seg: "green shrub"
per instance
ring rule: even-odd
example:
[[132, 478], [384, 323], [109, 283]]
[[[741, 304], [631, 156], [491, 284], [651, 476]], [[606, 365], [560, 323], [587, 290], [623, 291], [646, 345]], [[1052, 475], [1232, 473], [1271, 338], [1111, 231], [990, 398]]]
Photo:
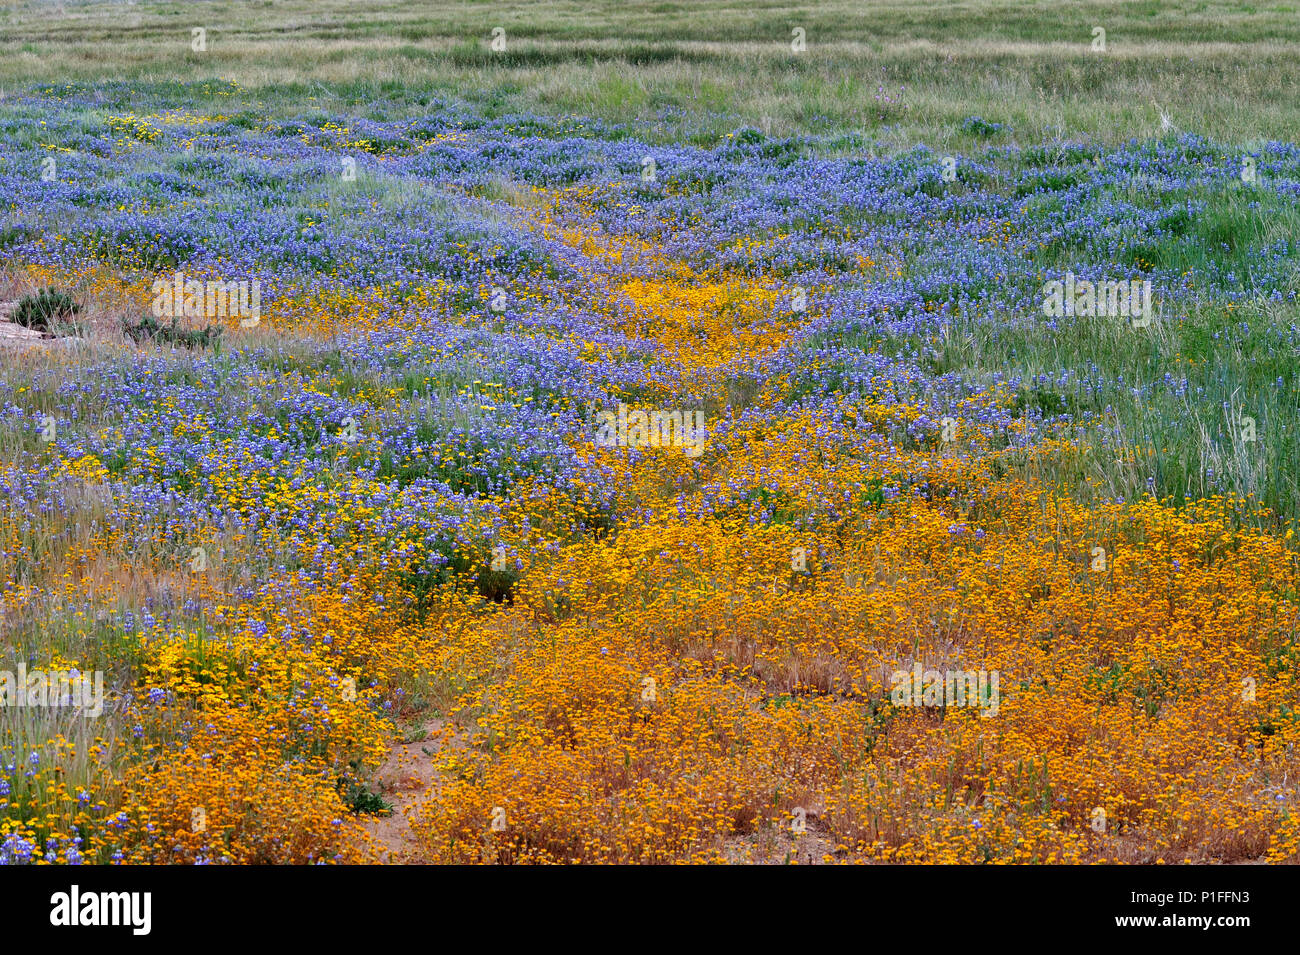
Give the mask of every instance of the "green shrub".
[[34, 295], [24, 296], [19, 302], [13, 316], [13, 321], [24, 327], [54, 334], [63, 319], [79, 313], [80, 308], [67, 293], [61, 292], [53, 288], [44, 288]]

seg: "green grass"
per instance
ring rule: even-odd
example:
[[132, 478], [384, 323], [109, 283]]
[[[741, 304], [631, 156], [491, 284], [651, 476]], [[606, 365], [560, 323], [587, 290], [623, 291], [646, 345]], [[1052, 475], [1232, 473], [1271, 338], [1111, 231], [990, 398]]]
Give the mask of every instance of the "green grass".
[[[388, 118], [420, 113], [432, 97], [469, 99], [491, 116], [522, 111], [636, 124], [648, 139], [713, 139], [743, 124], [785, 134], [857, 131], [889, 149], [904, 149], [920, 140], [947, 149], [970, 148], [989, 139], [989, 127], [962, 122], [972, 115], [1010, 128], [994, 135], [1026, 143], [1082, 136], [1110, 143], [1166, 131], [1162, 121], [1231, 143], [1269, 137], [1291, 139], [1300, 124], [1300, 3], [1282, 2], [1249, 6], [1223, 0], [1180, 3], [981, 0], [957, 3], [839, 0], [820, 3], [626, 0], [415, 4], [389, 0], [216, 0], [206, 3], [65, 1], [62, 16], [52, 3], [20, 0], [0, 11], [0, 88], [124, 82], [109, 103], [129, 107], [133, 88], [171, 89], [178, 106], [196, 95], [205, 110], [219, 103], [227, 115], [292, 117], [312, 108]], [[506, 50], [494, 53], [488, 45], [495, 26], [506, 30]], [[806, 52], [791, 51], [792, 28], [806, 30]], [[206, 29], [206, 51], [190, 50], [193, 28]], [[1093, 27], [1106, 29], [1106, 52], [1091, 49]]]

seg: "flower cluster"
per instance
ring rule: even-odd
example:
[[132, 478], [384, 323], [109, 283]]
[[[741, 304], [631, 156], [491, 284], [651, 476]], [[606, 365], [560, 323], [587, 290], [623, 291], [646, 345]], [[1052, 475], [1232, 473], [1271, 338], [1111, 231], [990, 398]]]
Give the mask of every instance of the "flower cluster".
[[[1295, 203], [1300, 148], [1268, 143], [1246, 206], [1233, 155], [1196, 137], [1117, 148], [997, 146], [947, 166], [924, 146], [883, 160], [745, 131], [714, 146], [648, 146], [619, 129], [517, 116], [488, 120], [448, 103], [401, 121], [322, 115], [289, 121], [166, 105], [105, 113], [101, 94], [69, 88], [14, 98], [16, 135], [0, 146], [1, 235], [31, 282], [71, 288], [96, 311], [146, 313], [159, 276], [261, 283], [261, 322], [251, 329], [230, 318], [218, 349], [189, 351], [113, 339], [0, 367], [0, 561], [8, 658], [109, 673], [110, 706], [101, 722], [0, 710], [0, 862], [349, 862], [377, 857], [362, 809], [390, 742], [438, 715], [458, 743], [433, 750], [438, 779], [409, 814], [419, 854], [440, 862], [1013, 861], [1287, 860], [1297, 853], [1297, 563], [1284, 524], [1300, 516], [1279, 461], [1296, 436], [1268, 416], [1295, 407], [1300, 381], [1270, 356], [1294, 353], [1300, 330], [1275, 316], [1296, 305], [1294, 246], [1266, 228], [1205, 255], [1200, 230]], [[1087, 281], [1150, 281], [1163, 338], [1105, 319], [1044, 315], [1042, 288], [1068, 273]], [[890, 674], [918, 664], [1000, 673], [998, 712], [891, 703]], [[700, 409], [709, 437], [694, 455], [649, 442], [598, 442], [592, 408]], [[1259, 444], [1247, 448], [1214, 352], [1260, 354]], [[1169, 446], [1185, 431], [1208, 436], [1206, 465], [1190, 467]], [[1156, 436], [1144, 409], [1189, 407]]]

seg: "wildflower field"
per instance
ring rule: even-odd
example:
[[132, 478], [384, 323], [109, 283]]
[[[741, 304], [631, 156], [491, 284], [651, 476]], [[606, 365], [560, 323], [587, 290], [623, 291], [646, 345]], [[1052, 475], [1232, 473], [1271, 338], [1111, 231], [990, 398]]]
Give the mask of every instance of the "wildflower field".
[[[0, 29], [0, 321], [0, 519], [0, 671], [102, 675], [102, 711], [32, 699], [13, 681], [0, 710], [0, 863], [1062, 863], [1295, 862], [1300, 851], [1300, 541], [1300, 142], [1294, 119], [1300, 14], [1175, 18], [1160, 4], [1045, 5], [793, 10], [654, 4], [467, 5], [407, 22], [402, 4], [345, 5], [132, 4], [16, 5]], [[298, 66], [273, 36], [296, 16], [312, 30]], [[1212, 76], [1249, 87], [1225, 104]], [[952, 671], [972, 679], [954, 705]]]

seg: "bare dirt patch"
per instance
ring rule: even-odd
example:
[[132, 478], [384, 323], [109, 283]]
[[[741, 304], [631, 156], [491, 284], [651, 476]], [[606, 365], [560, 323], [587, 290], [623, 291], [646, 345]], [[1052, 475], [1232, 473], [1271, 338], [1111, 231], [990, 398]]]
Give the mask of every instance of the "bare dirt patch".
[[424, 736], [417, 740], [395, 744], [375, 776], [375, 790], [394, 807], [390, 814], [370, 816], [363, 827], [376, 850], [380, 861], [387, 863], [417, 863], [421, 861], [410, 826], [410, 816], [427, 795], [436, 792], [441, 783], [441, 776], [434, 763], [447, 747], [462, 747], [466, 745], [464, 738], [457, 734], [454, 724], [442, 719], [433, 719], [424, 724]]

